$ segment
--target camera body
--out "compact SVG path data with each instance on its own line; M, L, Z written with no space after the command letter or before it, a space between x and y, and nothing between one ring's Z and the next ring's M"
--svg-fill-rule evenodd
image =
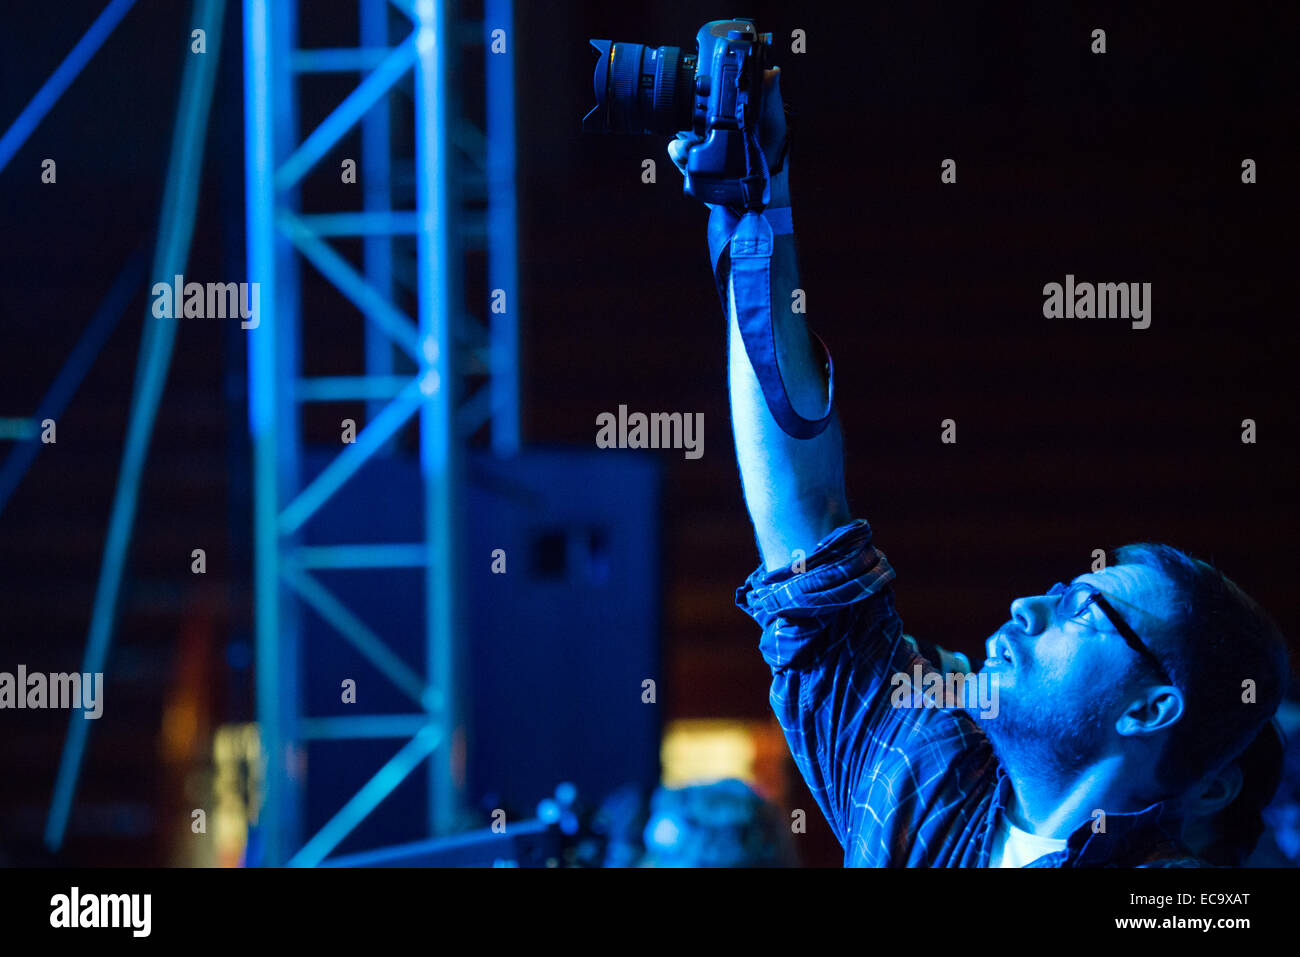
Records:
M695 53L683 55L679 47L650 48L640 44L591 39L600 56L594 74L597 105L583 120L583 131L673 134L688 129L703 140L687 152L687 193L706 203L753 209L760 208L768 170L758 143L758 124L763 110L764 74L771 60L771 34L759 34L752 19L738 19L707 22L697 33Z

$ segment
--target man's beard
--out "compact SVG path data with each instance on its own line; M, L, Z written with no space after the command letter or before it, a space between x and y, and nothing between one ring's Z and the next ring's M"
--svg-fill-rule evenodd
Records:
M1106 689L1103 693L1090 695L1070 694L1053 695L1028 701L1017 695L1003 695L997 717L979 721L1003 765L1020 773L1049 780L1058 780L1072 775L1093 763L1102 756L1106 746L1105 718L1116 695L1115 689Z

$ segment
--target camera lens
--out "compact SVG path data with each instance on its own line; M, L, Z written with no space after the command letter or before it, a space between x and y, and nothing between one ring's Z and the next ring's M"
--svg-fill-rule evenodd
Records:
M679 130L690 129L692 124L694 57L684 57L680 47L665 46L654 48L642 44L591 40L600 53L595 72L596 107L584 121L584 128L601 132L670 134Z

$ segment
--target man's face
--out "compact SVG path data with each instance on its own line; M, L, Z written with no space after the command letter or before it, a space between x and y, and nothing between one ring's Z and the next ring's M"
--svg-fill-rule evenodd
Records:
M1131 648L1095 601L1073 618L1061 605L1061 597L1043 594L1013 600L1010 620L986 641L987 659L979 671L997 683L999 702L998 716L981 723L1004 759L1015 753L1032 753L1056 766L1043 770L1068 773L1090 763L1104 753L1115 735L1115 723L1148 672L1139 653ZM1144 565L1118 565L1080 576L1065 585L1094 585L1143 642L1158 652L1173 612L1169 597L1172 586L1159 571Z

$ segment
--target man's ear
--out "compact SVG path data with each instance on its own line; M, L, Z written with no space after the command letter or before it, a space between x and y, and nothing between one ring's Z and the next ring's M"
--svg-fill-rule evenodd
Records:
M1189 793L1186 806L1189 818L1208 816L1216 813L1233 802L1242 789L1244 778L1241 768L1234 762L1210 777Z
M1122 735L1147 735L1169 728L1180 720L1184 711L1183 694L1174 686L1158 686L1146 690L1142 697L1133 699L1116 723L1116 732Z

